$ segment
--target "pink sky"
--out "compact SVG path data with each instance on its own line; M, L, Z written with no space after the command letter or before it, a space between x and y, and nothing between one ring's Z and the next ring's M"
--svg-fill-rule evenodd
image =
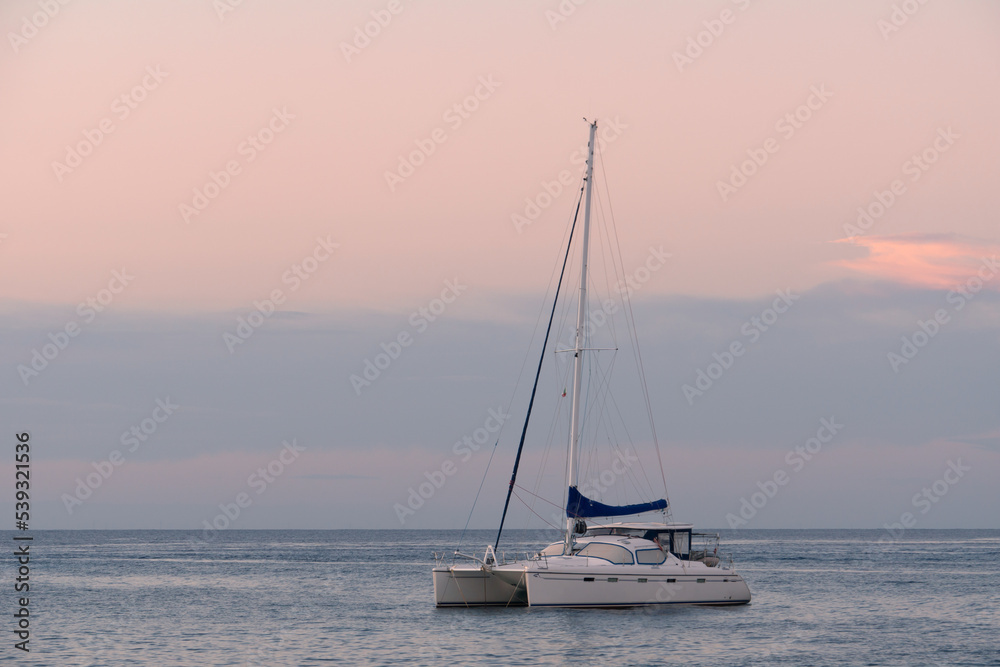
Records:
M343 252L294 298L298 308L351 304L383 309L419 304L447 277L460 276L482 292L531 291L545 275L572 203L566 193L519 235L510 219L564 169L587 135L581 116L620 121L627 126L606 151L607 172L629 262L641 263L648 245L663 244L673 253L672 266L649 285L649 292L752 297L785 285L801 289L851 273L830 241L844 237L843 226L895 179L905 180L907 191L869 233L944 232L994 239L998 98L997 80L1000 8L989 2L931 3L886 40L876 27L892 3L777 3L639 4L587 3L553 31L544 15L557 3L520 3L498 7L449 3L407 5L350 64L339 49L381 4L245 3L219 20L209 1L140 4L113 1L68 4L15 54L9 47L0 65L8 102L0 110L3 181L7 188L0 298L71 304L105 284L112 269L125 265L139 276L121 301L140 308L238 308L279 285L282 273L309 252L316 236L331 234ZM205 211L185 225L177 208L234 158L242 171ZM383 174L439 126L448 139L392 194ZM716 184L770 136L781 148L724 204ZM78 168L58 182L51 165L104 118L116 127ZM941 127L952 127L962 137L915 183L902 173L904 162L930 145ZM679 72L672 56L726 8L736 19L695 61ZM276 106L296 116L251 164L237 147L268 123ZM806 102L814 85L833 94L790 139L774 129L783 116ZM443 120L445 112L474 92L482 75L500 84L456 129ZM168 74L123 120L111 105L142 81L148 65ZM14 31L37 6L21 1L0 9L0 25Z
M17 38L40 11L37 1L17 0L0 5L0 148L4 206L0 219L0 311L10 323L8 368L23 364L80 303L112 289L114 317L134 317L161 333L175 317L205 317L206 348L147 351L140 337L100 338L120 321L104 318L29 389L9 370L6 408L50 411L32 428L43 435L50 426L77 449L52 462L49 505L65 524L57 493L115 446L117 434L145 416L152 398L172 392L192 421L160 433L163 443L106 489L108 500L166 502L179 487L210 507L281 439L253 433L252 418L273 413L275 429L302 406L344 428L342 442L312 442L308 461L317 474L370 473L350 438L406 455L377 457L384 479L349 497L360 506L376 491L393 499L442 453L390 432L385 410L443 423L440 443L465 432L435 409L469 399L465 382L517 362L495 359L484 370L447 365L481 342L444 326L425 336L375 391L358 398L346 378L452 280L468 287L448 321L529 321L517 298L540 300L575 202L588 119L598 118L605 142L597 178L608 181L626 273L644 265L654 248L671 255L635 296L650 303L700 304L717 319L685 311L685 324L705 330L650 375L671 377L656 404L673 417L682 383L713 358L698 342L740 338L740 324L778 289L804 293L845 280L944 291L974 274L981 259L999 253L996 176L1000 142L1000 4L987 0L925 3L892 34L879 29L893 12L894 1L586 2L560 23L549 23L558 1L492 3L408 2L349 60L341 47L388 7L388 2L246 1L220 17L211 0L70 2ZM908 390L950 382L961 369L937 342L895 378L883 358L941 301L935 293L926 303L846 315L900 329L856 329L910 417L927 413ZM342 345L305 369L340 373L313 385L284 375L315 321L286 319L230 357L216 334L276 290L282 290L281 311L320 314ZM905 419L887 412L872 433L846 434L845 453L872 447L870 484L893 474L902 445L885 434ZM732 372L754 375L754 400L819 383L817 378L775 373L761 350ZM983 359L995 348L993 302L980 298L948 327L947 333L975 330ZM954 432L916 442L913 480L939 468ZM306 485L271 495L268 502L345 503L344 486L318 491ZM728 421L722 388L685 415L690 429ZM736 496L759 450L740 451L731 432L717 451L731 451ZM826 505L850 474L848 454L838 454L815 504ZM825 332L824 313L796 325L803 304L775 330ZM413 170L388 185L386 175L422 146L434 146ZM673 454L701 476L694 439L678 437ZM995 452L960 445L985 473L997 469ZM440 398L423 387L445 366L453 383ZM799 352L802 339L776 334L760 346ZM996 505L986 489L969 483L970 507ZM212 443L196 457L184 448L192 432ZM177 388L218 390L195 404ZM647 312L645 322L674 325L673 313ZM205 187L220 191L194 216ZM194 460L205 474L178 483ZM114 272L135 276L119 293ZM286 346L277 357L264 354L274 339ZM876 211L858 234L859 211ZM506 376L497 379L497 395L510 395ZM984 423L996 415L977 408L972 416ZM843 391L862 412L872 404ZM83 144L79 166L63 164ZM227 419L251 432L232 435ZM978 376L955 392L982 386ZM272 405L278 390L290 404ZM513 216L535 217L519 228Z

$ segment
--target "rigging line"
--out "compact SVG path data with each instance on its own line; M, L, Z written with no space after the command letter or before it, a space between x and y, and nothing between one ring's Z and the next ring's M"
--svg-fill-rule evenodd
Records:
M529 358L531 343L534 342L545 306L545 298L543 298L540 305L538 313L535 319L535 325L530 339L528 348L525 353L520 369L509 399L507 405L512 407L514 398L520 385L520 381ZM547 296L549 288L551 287L555 272L554 266L548 282L545 294ZM503 432L505 422L501 424L497 434L499 439ZM564 231L563 241L566 237ZM562 248L562 240L559 247ZM558 250L555 257L558 258Z
M613 355L606 370L600 366L597 367L598 372L602 374L600 399L601 403L600 411L602 415L601 421L609 436L617 442L619 438L615 432L615 423L610 417L608 406L613 407L618 417L618 421L625 434L627 442L634 447L634 441L628 429L628 425L621 411L610 385L617 355ZM651 496L655 493L652 485L646 473L644 466L640 465L639 469L645 481L644 487L638 483L638 477L629 472L630 480L637 491ZM605 411L609 413L607 418L602 417Z
M560 418L560 404L553 412L547 435L544 441L545 445L535 481L536 492L541 484L551 453L556 431ZM555 324L557 333L565 328L565 322L569 306L569 300L564 300L560 315ZM562 377L556 374L560 386L564 387L568 386L567 376L572 369L567 366L562 372ZM559 349L569 347L569 345L563 345L558 340L554 349ZM571 275L576 259L571 257L569 267ZM530 515L524 518L524 528L528 527L531 519ZM581 189L585 186L586 178L581 180ZM559 267L557 262L551 275L555 277L555 267ZM576 214L567 222L572 223ZM571 224L567 224L566 229L569 230ZM558 370L558 364L553 367ZM562 241L558 247L562 248ZM563 240L567 239L564 233ZM528 510L533 508L529 505Z
M553 450L557 431L569 421L569 402L556 397L544 443L543 456L537 470L534 485L536 493L541 485ZM573 369L572 364L566 363L553 363L551 367L554 372L554 379L558 381L554 389L561 388L565 389L570 386ZM564 299L557 319L552 322L556 334L566 329L569 316L570 300ZM575 342L567 342L557 339L554 350L567 349L574 346ZM550 351L556 361L567 360L567 353L560 354ZM567 272L572 275L575 265L575 257L571 257ZM530 523L531 517L525 515L525 528Z
M595 187L594 191L598 201L600 216L600 230L604 232L605 244L601 246L602 256L606 264L610 261L611 270L605 272L605 282L608 283L609 276L616 278L619 289L625 284L625 278L624 267L616 263L611 238L611 226L608 219L613 220L613 210L610 216L606 216L604 212L604 199L601 195L602 191ZM617 348L617 335L614 318L608 317L611 333L611 337ZM603 153L597 150L595 159L600 160L602 171L604 168ZM608 295L610 299L613 293L609 284L607 285ZM607 192L608 203L610 208L610 192ZM605 189L607 190L606 178L605 180ZM602 254L607 252L607 257Z
M602 396L604 389L604 376L597 355L590 355L587 364L587 375L586 394L583 402L584 404L581 431L588 432L593 436L585 439L592 445L586 448L587 465L581 469L591 473L597 458L596 449L593 445L601 432L601 428L605 425ZM596 367L598 380L593 379ZM593 398L591 394L592 388L594 392ZM581 466L583 457L581 453ZM592 417L595 413L597 417Z
M553 301L552 309L544 340L533 387L529 401L527 412L521 435L503 512L494 547L497 550L515 481L520 461L532 409L544 360L547 350L549 337L558 302L558 298L570 253L574 233L580 206L585 188L581 188L573 223L570 231L563 263Z
M538 467L539 474L536 477L534 485L536 493L541 485L543 474L547 467L549 458L551 453L557 427L560 425L560 410L565 410L561 401L557 401L556 409L552 411L552 416L546 438L542 457ZM571 369L567 366L561 376L556 376L562 381L556 386L568 387L568 377ZM524 526L526 527L531 517L526 517Z
M626 319L635 347L637 365L639 370L646 407L658 462L660 467L665 496L668 500L668 506L667 510L669 513L669 497L660 448L652 415L652 409L647 386L637 335L629 290L625 289L623 294L629 315ZM606 172L602 159L601 164L602 177L605 183L605 189L608 193L607 197L611 216L611 222L615 229L614 236L624 273L624 266L614 218L610 195L610 190L607 184Z
M580 477L581 472L590 473L600 462L594 447L585 448L586 441L591 441L591 446L596 441L605 423L604 415L605 395L610 389L610 378L604 371L601 365L601 355L590 354L585 357L587 377L581 419L580 455L578 459L577 476ZM584 340L583 347L588 348L592 345L595 326L592 316L588 314L583 330ZM593 272L587 277L590 284L589 295L600 295ZM607 269L606 259L602 253L601 257ZM592 433L592 438L585 437L588 431ZM599 192L595 189L595 195Z
M634 446L634 442L623 417L619 406L613 395L610 398L612 406L614 407L622 422L622 427L625 432L628 442ZM651 494L653 494L653 486L649 479L644 467L640 461L639 469L645 481L646 485L643 491L647 491ZM638 476L635 477L636 488L639 489L638 480ZM630 470L630 475L632 474Z
M612 444L611 440L618 444L618 437L615 421L610 418L610 411L606 414L609 404L616 412L629 445L635 446L611 388L613 373L617 354L612 353L610 361L606 366L601 361L602 355L594 355L589 366L590 373L599 377L597 395L587 402L587 413L598 414L597 422L593 425L597 438L603 432L613 450L621 448ZM604 208L605 198L599 188L594 189L597 207L599 232L606 244L600 246L605 251L599 256L609 270L605 272L605 288L611 293L609 277L612 273L618 278L624 274L624 269L617 261L613 251L614 245L611 241L612 232L607 213ZM647 497L654 497L655 492L644 467L640 465L638 471L645 483L641 483L634 470L627 470L626 479L634 490ZM581 473L585 478L601 468L600 457L595 455L581 457ZM609 316L606 320L612 341L616 341L617 335L614 318ZM595 274L591 274L592 293L597 294ZM619 498L624 489L616 484L614 491ZM599 324L592 320L590 324Z
M530 512L536 516L544 523L554 530L559 530L558 526L555 526L550 523L543 517L536 512L515 493L514 492L514 496L523 504L528 508Z
M608 287L608 300L615 299L615 292L620 292L623 285L625 285L625 270L615 261L614 250L612 249L609 225L605 222L602 226L607 245L603 248L608 254L610 258L611 271L609 272L615 280L615 290L612 290L610 284ZM613 313L607 313L608 331L616 349L618 346L618 330Z
M600 397L600 412L602 416L600 422L605 430L606 438L614 451L622 452L619 437L615 431L615 422L610 417L609 405L614 408L621 426L625 433L627 444L634 447L634 442L629 432L628 427L615 398L614 394L610 389L610 380L615 363L613 359L606 370L600 367L596 369L602 375ZM626 468L625 476L635 490L640 494L647 497L654 497L653 486L647 476L644 467L640 463L638 467L645 481L645 485L639 484L639 478L635 475L630 466ZM621 487L617 487L615 490L620 500L623 496ZM604 417L606 410L608 414Z
M592 443L591 472L596 472L598 478L602 470L602 459L596 445L598 440L602 435L609 442L617 437L614 432L614 425L607 410L608 399L612 396L611 387L611 378L615 362L613 353L612 358L605 368L595 356L589 366L588 397L593 389L593 397L588 399L588 412L592 419Z
M578 450L582 452L586 444L586 435L587 429L591 427L589 422L591 409L590 400L590 395L593 371L593 363L586 363L586 370L587 376L585 382L586 387L584 396L582 398L582 404L578 440ZM589 339L586 335L587 327L585 323L581 337L582 347L587 348ZM577 463L576 475L578 480L580 467L583 456L578 454L576 463ZM583 354L582 350L576 354Z
M595 195L597 202L599 213L599 231L603 233L605 240L604 244L599 245L601 252L600 256L605 267L604 276L605 287L607 291L608 298L610 299L613 293L610 283L610 278L618 278L619 274L610 242L609 227L603 208L604 203L599 189L595 188ZM608 318L612 324L611 334L612 340L616 340L613 323L613 318ZM602 159L599 154L596 159ZM610 270L606 269L610 265Z
M602 377L600 383L601 387L600 394L600 412L601 416L600 423L604 430L606 439L613 450L620 452L621 446L615 425L615 421L611 418L609 406L614 408L625 434L626 444L635 447L626 423L612 391L610 387L610 381L615 363L613 359L606 370L598 367L598 371ZM630 469L626 469L627 477L636 491L645 496L653 497L653 488L645 474L644 468L640 465L640 469L646 482L644 487L638 483L638 478L633 475ZM619 498L621 497L619 487Z
M531 346L533 345L540 321L541 316L544 311L546 299L543 298L542 304L536 319L536 323L522 367L522 373L530 352ZM570 216L564 229L564 234L561 240L556 253L556 261L569 232L572 224L575 220L576 212L574 215ZM546 444L543 454L540 470L544 470L550 453L552 437L552 430L546 440ZM558 260L553 264L553 268L545 294L547 299L548 293L556 274L556 269L559 265ZM524 527L526 528L531 517L526 515ZM538 475L536 486L541 484L542 475ZM581 179L581 190L584 186L586 181L585 177ZM558 418L558 413L553 413L553 428L555 420Z
M459 539L458 550L460 550L464 540L464 536L466 532L480 495L493 459L496 452L499 439L495 443L495 444L490 457L486 465L485 471L471 509L465 525Z
M603 423L603 410L606 403L606 396L611 390L611 378L617 355L617 349L605 350L597 350L611 353L607 356L594 354L589 355L587 368L590 375L587 382L594 382L593 378L596 370L597 381L594 398L588 405L588 411L598 410L598 421L596 427ZM606 363L602 363L602 358L607 359ZM588 393L590 388L588 384Z
M587 464L583 466L583 446L586 440L585 435L589 429L593 436L591 443L593 445L601 431L602 426L606 426L604 407L606 403L606 396L610 391L610 368L606 374L600 363L600 356L595 353L585 356L587 377L586 382L586 392L583 402L581 421L581 455L579 459L577 471L578 477L581 469L585 471L591 469L597 457L595 448L591 445ZM585 340L584 347L588 347L593 344L590 332L591 327L589 322L584 325ZM615 353L613 353L610 364L613 368Z
M599 418L595 428L599 433L603 428L614 437L614 425L605 416L605 407L611 391L611 375L617 353L612 351L610 362L605 370L601 360L604 355L592 355L591 360L591 373L596 369L601 379L593 409L597 410ZM598 245L601 250L600 257L605 268L604 275L604 286L609 299L613 293L610 284L610 276L618 277L618 269L612 249L602 193L598 187L594 191L598 209L598 233L603 237L604 243ZM608 326L612 347L618 349L614 314L603 307L605 301L597 299L602 305L603 318L599 322L592 317L589 322L592 329ZM591 276L593 294L599 294L593 272ZM597 159L603 159L599 153Z
M549 504L558 509L563 509L560 505L532 492L525 487L519 485L515 485L516 488L521 490L527 493L544 502ZM519 501L524 502L524 501L518 497Z

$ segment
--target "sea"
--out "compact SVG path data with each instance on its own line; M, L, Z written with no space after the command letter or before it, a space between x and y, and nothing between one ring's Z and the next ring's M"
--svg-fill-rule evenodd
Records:
M28 594L13 592L19 572L12 531L2 534L10 548L0 558L2 600L0 661L28 665L673 665L720 667L730 665L1000 665L1000 530L908 530L893 535L884 530L724 530L720 553L731 556L753 593L752 604L735 607L672 607L599 610L509 608L435 609L431 576L435 553L480 551L496 537L492 531L391 530L227 530L204 539L195 531L143 530L31 531ZM541 531L509 531L501 542L508 557L533 551L552 540ZM28 653L16 648L21 596L28 597Z

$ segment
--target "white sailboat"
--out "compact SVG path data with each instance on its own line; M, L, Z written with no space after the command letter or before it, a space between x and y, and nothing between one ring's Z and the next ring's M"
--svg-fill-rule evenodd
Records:
M589 123L589 145L585 182L585 198L580 287L574 348L559 351L574 354L569 442L566 471L565 520L563 539L526 558L508 562L496 553L515 482L528 423L526 419L496 543L487 547L483 557L468 556L455 552L450 560L441 557L432 571L436 605L442 607L500 606L525 605L536 607L624 607L680 604L733 605L750 603L751 594L743 578L737 574L731 561L724 563L717 557L718 535L695 533L691 524L669 522L666 499L630 505L607 505L582 495L578 487L581 428L581 390L584 377L584 355L595 350L586 346L585 325L588 320L588 269L595 140L597 121ZM661 521L645 521L600 523L594 520L642 514L659 512ZM551 316L541 356L543 360L552 324ZM533 389L528 409L529 418L536 393ZM567 248L567 260L572 242L572 230Z

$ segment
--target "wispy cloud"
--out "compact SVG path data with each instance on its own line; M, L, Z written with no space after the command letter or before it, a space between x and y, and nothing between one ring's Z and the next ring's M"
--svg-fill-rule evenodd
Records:
M1000 244L979 239L952 234L904 234L890 236L858 237L836 241L859 247L865 251L862 257L835 261L837 265L872 276L908 285L936 289L950 289L976 275L984 260L1000 254ZM1000 289L1000 281L986 284L993 289Z

